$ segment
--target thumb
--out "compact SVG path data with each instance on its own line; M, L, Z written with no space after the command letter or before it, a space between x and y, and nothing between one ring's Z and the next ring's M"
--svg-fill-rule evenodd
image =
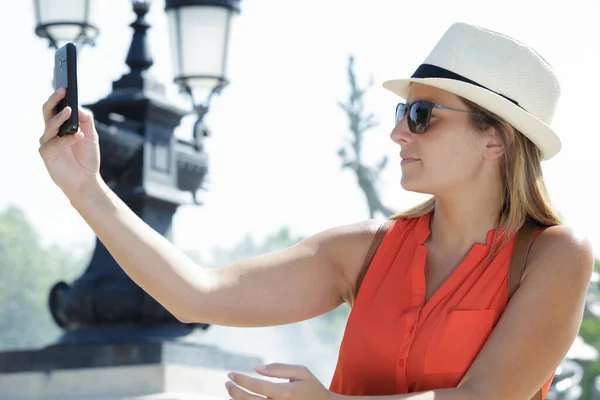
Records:
M90 110L85 109L80 106L81 107L78 107L79 116L79 120L84 123L88 123L92 121L93 117L93 116Z
M267 365L255 367L256 371L262 375L270 377L286 379L290 379L291 381L304 380L310 379L313 375L308 368L304 366L287 364L279 363L272 363Z
M93 132L94 128L94 121L93 114L89 110L78 107L78 117L80 128L84 133L89 133Z

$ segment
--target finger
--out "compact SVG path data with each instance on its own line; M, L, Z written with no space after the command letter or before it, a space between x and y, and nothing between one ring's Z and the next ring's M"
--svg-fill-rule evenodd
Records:
M80 130L73 134L64 136L60 138L56 136L55 138L44 143L40 146L38 150L44 160L48 157L52 158L54 154L58 154L62 148L71 146L84 138L84 134Z
M60 88L53 93L52 93L44 104L42 108L44 121L46 124L55 114L55 110L60 100L64 98L66 91L64 88Z
M256 371L261 374L265 376L273 377L277 378L290 379L290 381L304 380L312 377L312 374L307 367L299 365L295 365L278 363L273 363L263 366L259 366L255 367Z
M48 121L44 134L39 139L40 146L41 145L49 141L54 137L57 136L60 126L70 117L71 113L71 108L67 106L62 111Z
M273 382L267 381L263 379L255 378L244 374L238 373L231 373L228 375L231 381L243 388L252 392L271 398L278 398L281 391L280 384Z
M265 398L254 394L249 393L237 386L233 382L229 381L225 384L227 390L229 394L233 400L265 400Z

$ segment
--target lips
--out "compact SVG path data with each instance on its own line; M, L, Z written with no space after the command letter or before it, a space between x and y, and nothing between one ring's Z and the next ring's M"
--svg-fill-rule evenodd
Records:
M402 166L420 161L421 160L413 156L406 154L402 153L400 154L401 160L401 164Z
M409 164L415 163L421 161L417 159L403 159L401 162L401 166L403 166Z
M420 159L416 157L411 156L403 153L400 153L400 158L404 161L419 161Z

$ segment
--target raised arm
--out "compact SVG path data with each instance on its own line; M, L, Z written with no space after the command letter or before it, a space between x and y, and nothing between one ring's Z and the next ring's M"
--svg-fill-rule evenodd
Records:
M141 287L181 321L237 326L263 326L285 324L310 318L331 310L345 301L352 301L351 295L357 275L378 226L377 221L367 221L321 232L288 249L216 269L205 269L197 265L180 250L146 224L104 183L99 173L100 160L99 141L92 114L78 109L80 129L75 134L58 137L58 128L73 112L68 107L56 115L56 106L65 95L65 89L58 89L44 104L42 110L46 128L40 140L39 152L52 179L61 189L124 271ZM209 231L209 227L198 227L199 239Z
M71 196L71 203L93 230L120 266L135 282L179 319L185 322L203 322L220 325L237 326L265 326L291 323L317 316L335 308L348 299L356 276L377 228L376 221L367 221L324 231L286 249L218 268L202 268L140 219L99 179L88 185L78 196ZM209 229L197 228L199 238Z

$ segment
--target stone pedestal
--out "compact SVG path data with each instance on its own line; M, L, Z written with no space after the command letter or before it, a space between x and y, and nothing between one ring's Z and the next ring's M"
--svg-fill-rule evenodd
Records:
M223 384L228 380L227 373L234 370L255 376L254 366L262 362L259 358L224 352L213 346L191 343L160 342L133 344L79 344L52 346L39 350L0 353L0 400L166 400L217 400L230 398Z

